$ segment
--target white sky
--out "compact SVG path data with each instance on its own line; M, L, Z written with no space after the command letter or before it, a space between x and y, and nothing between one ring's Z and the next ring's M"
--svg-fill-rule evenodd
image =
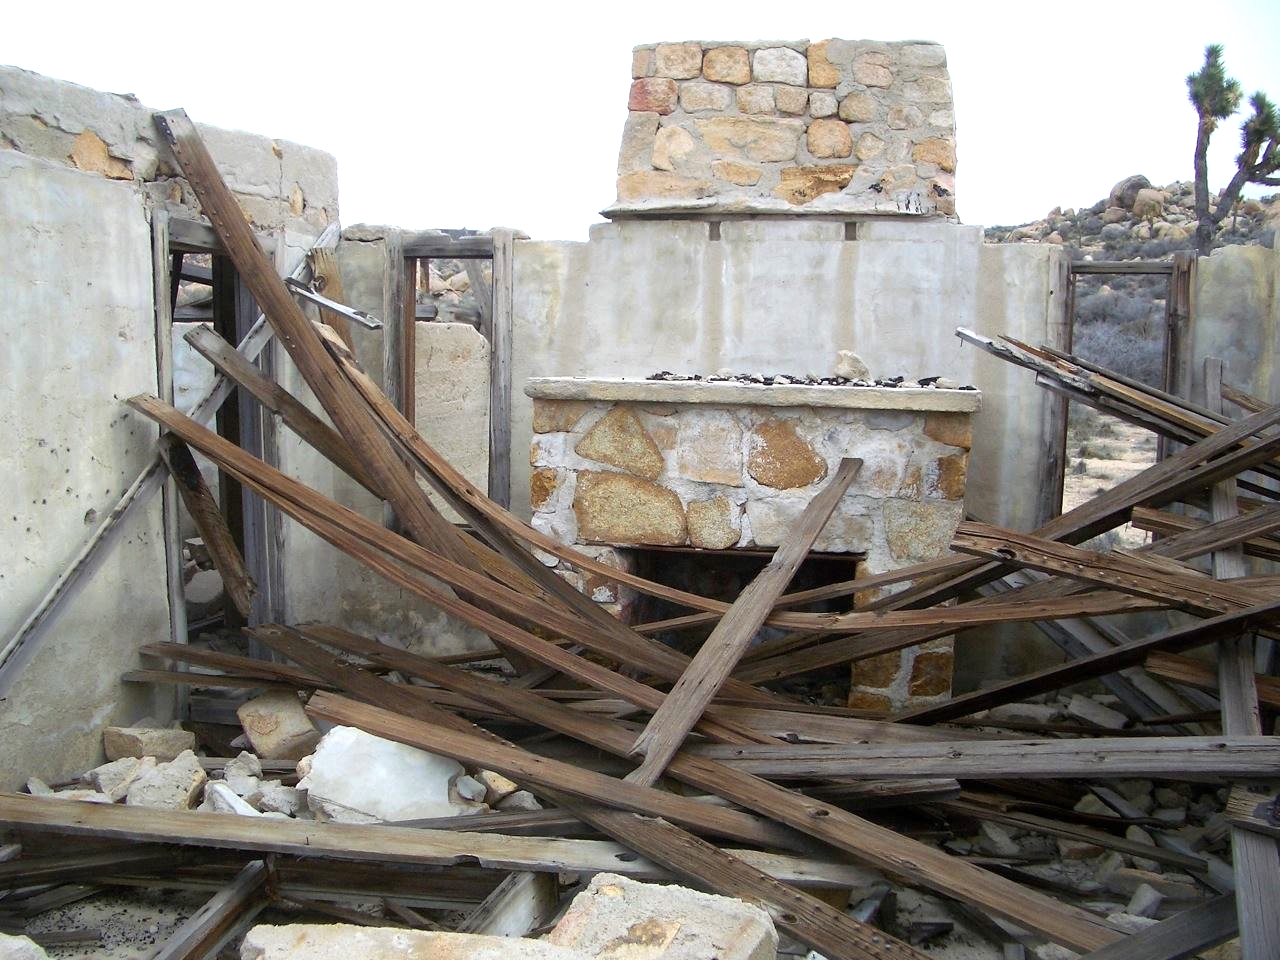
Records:
M0 37L0 61L104 90L133 93L154 108L184 107L195 120L305 143L334 153L339 163L342 222L379 222L414 228L514 226L539 239L586 239L587 227L614 198L614 173L630 78L630 48L641 43L682 40L929 39L946 45L956 104L958 145L957 199L962 220L983 225L1027 223L1054 207L1091 205L1124 176L1141 172L1157 184L1191 178L1195 115L1186 98L1184 76L1200 66L1205 43L1224 43L1228 70L1250 92L1261 89L1280 101L1280 1L977 3L912 0L895 4L669 0L593 4L556 2L423 4L364 2L246 3L239 0L165 6L27 0L9 5ZM1226 184L1238 147L1238 120L1219 128L1210 158L1211 184Z

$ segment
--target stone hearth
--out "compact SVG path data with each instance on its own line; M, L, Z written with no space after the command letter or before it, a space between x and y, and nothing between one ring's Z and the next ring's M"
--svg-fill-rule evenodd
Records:
M724 550L777 547L803 509L844 457L860 457L865 463L814 546L820 552L860 554L859 573L879 573L934 557L945 551L963 510L972 414L981 402L975 390L746 384L729 382L564 378L530 379L525 391L533 400L531 500L534 526L564 542L583 545L613 564L628 564L621 547L682 546ZM875 709L931 700L950 693L951 642L945 641L856 665L854 705ZM621 616L627 616L628 594L615 583L579 584Z

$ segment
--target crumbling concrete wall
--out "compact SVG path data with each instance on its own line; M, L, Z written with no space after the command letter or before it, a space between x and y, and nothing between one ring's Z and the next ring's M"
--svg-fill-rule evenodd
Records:
M1052 285L1060 250L1029 246L987 247L979 229L940 221L863 221L850 230L843 221L723 221L716 237L707 221L625 220L595 227L588 243L518 242L515 247L512 465L513 505L528 514L532 407L521 388L528 378L548 376L643 377L661 370L708 374L720 371L831 375L838 350L855 350L876 377L941 375L982 389L983 409L975 416L967 504L981 515L1019 529L1034 528L1046 446L1042 441L1046 393L1029 389L1024 375L956 339L954 329L964 325L991 335L1006 333L1033 342L1045 341L1059 292ZM957 646L958 685L991 673L991 648L967 643Z
M1225 362L1224 379L1232 385L1272 402L1280 402L1280 301L1280 247L1230 246L1219 249L1197 263L1193 290L1191 320L1181 334L1178 353L1187 360L1177 387L1180 394L1201 403L1204 399L1203 358L1218 357ZM1227 412L1240 413L1235 407L1228 405Z
M0 291L8 340L0 366L0 417L9 452L9 477L0 495L8 549L0 559L0 638L11 637L154 454L155 427L124 404L131 395L158 391L150 215L159 204L177 216L198 217L198 204L152 128L152 110L133 98L103 93L10 67L0 67ZM0 704L0 789L13 789L29 774L52 781L94 765L101 755L101 727L135 720L148 712L167 720L172 700L120 682L121 673L140 666L137 647L171 637L160 499L133 508L95 572L43 632L35 653ZM282 231L290 260L337 214L336 165L327 153L265 137L202 127L201 132L237 199L258 228Z

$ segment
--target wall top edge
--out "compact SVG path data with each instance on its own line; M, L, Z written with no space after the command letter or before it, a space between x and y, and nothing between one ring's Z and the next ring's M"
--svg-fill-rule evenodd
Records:
M957 412L971 413L980 409L982 396L979 390L940 389L931 387L899 388L815 385L770 385L700 381L657 381L623 378L550 377L528 379L524 391L530 398L548 400L613 401L731 405L800 406L825 408Z

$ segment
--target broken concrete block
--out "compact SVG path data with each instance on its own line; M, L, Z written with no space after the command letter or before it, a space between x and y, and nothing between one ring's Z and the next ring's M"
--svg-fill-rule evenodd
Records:
M283 786L279 781L266 781L261 784L260 794L257 803L258 808L264 812L276 812L292 816L296 815L306 802L302 791L296 788Z
M503 812L528 811L534 811L543 809L542 805L531 792L524 790L517 790L506 797L496 805L496 809Z
M495 805L509 795L519 790L519 785L503 775L494 771L486 770L480 770L475 776L485 787L484 801L491 806Z
M51 796L54 792L52 788L40 778L34 777L30 777L26 782L26 788L29 795L36 796Z
M289 691L269 692L238 707L237 715L254 749L254 753L260 758L296 761L310 752L320 738L320 734L306 714L297 696Z
M0 933L0 957L4 960L48 960L48 955L42 947L26 936L16 936Z
M160 764L142 773L129 787L126 796L126 805L170 809L189 809L205 784L207 777L203 768L193 752L187 750L170 762Z
M738 900L699 892L682 887L642 883L615 875L597 874L584 892L579 894L544 941L560 946L569 947L604 960L648 960L662 956L666 960L696 960L713 957L723 960L774 960L779 940L771 918L760 908Z
M1107 915L1106 920L1118 929L1130 934L1135 934L1158 922L1156 919L1132 914L1128 912L1116 912Z
M109 797L113 803L124 798L130 785L141 775L157 765L154 757L123 757L88 771L80 780Z
M160 763L172 761L185 751L193 751L195 747L195 737L193 733L177 728L152 728L140 727L106 727L103 733L103 747L109 761L127 757L153 757Z
M980 824L979 846L988 853L998 857L1019 857L1020 849L1007 830L996 824L984 821Z
M111 798L105 794L95 790L87 789L69 789L52 792L51 797L55 799L72 800L95 803L105 803L109 804L113 802Z
M204 803L200 809L209 809L216 813L224 813L255 817L260 816L260 812L244 800L226 783L217 781L211 781L205 784L204 793Z
M413 958L431 958L435 960L589 960L583 953L541 940L342 924L293 924L281 926L259 925L249 930L241 945L240 960L409 960Z
M1131 915L1141 917L1154 918L1165 896L1145 882L1139 884L1130 899L1125 912Z
M456 761L402 744L380 738L351 727L335 727L316 746L307 783L308 806L319 818L361 823L462 815L482 811L484 805L451 801L449 795L450 782L464 770Z
M469 775L463 774L456 778L451 787L450 799L468 802L484 802L486 791L484 784Z
M225 592L222 577L216 569L200 569L185 585L183 594L188 618L193 621L213 616L223 609Z
M1073 717L1106 729L1121 729L1127 725L1128 719L1124 714L1103 705L1090 697L1082 695L1074 695L1068 706L1068 713Z
M230 760L225 764L223 772L223 781L240 797L246 800L251 804L255 802L260 794L262 769L258 757L251 753L242 751L237 757Z
M1200 892L1191 878L1173 874L1162 875L1132 868L1120 868L1111 873L1103 881L1109 890L1132 896L1140 885L1146 884L1167 899L1181 901L1194 900L1200 898Z

